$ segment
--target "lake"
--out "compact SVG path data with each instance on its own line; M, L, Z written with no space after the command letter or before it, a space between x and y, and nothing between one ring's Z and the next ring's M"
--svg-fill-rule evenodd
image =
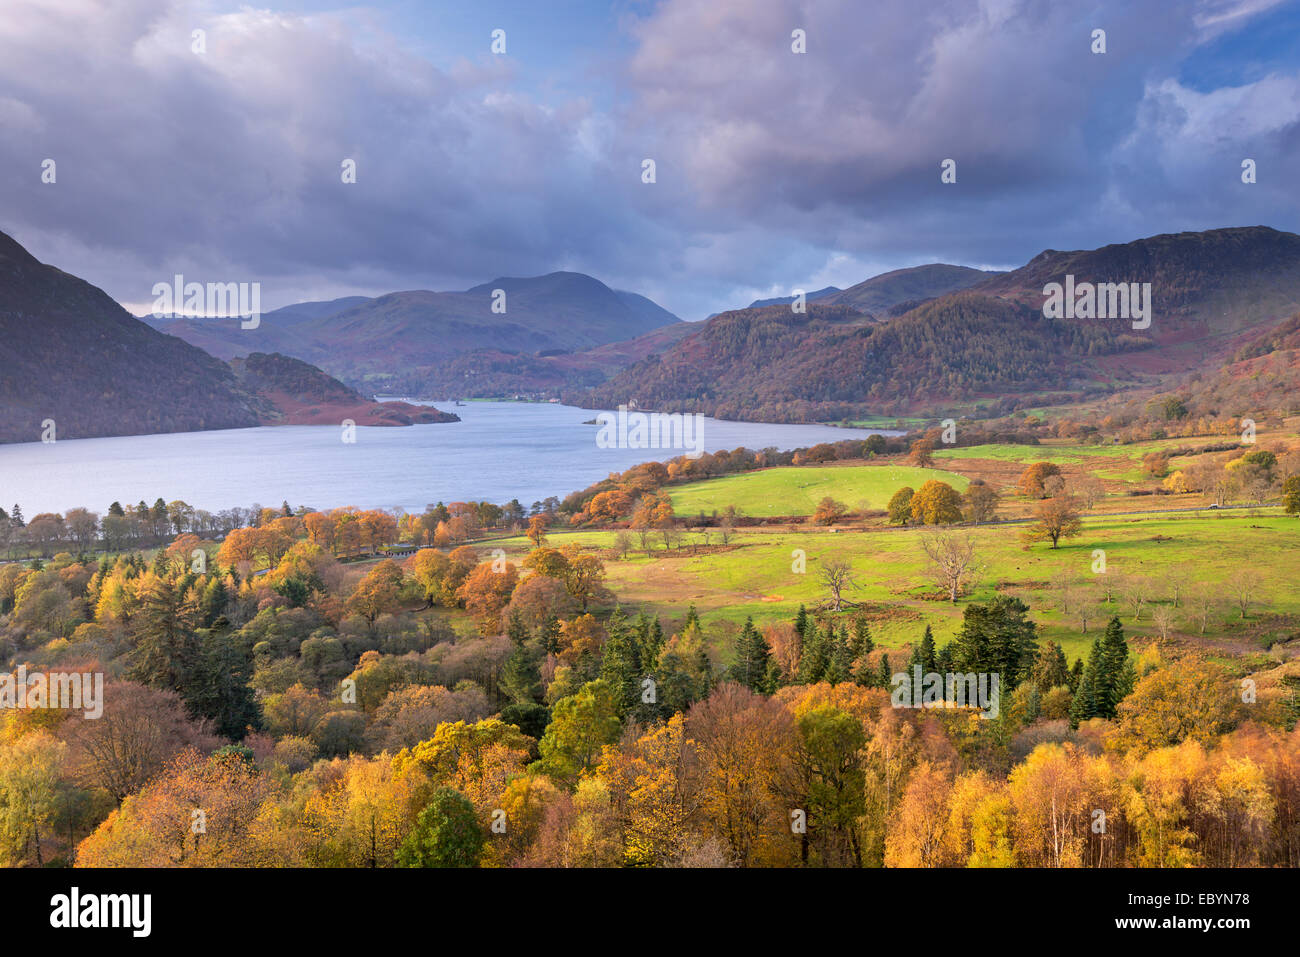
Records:
M437 402L434 406L461 415L462 422L401 427L357 427L355 444L345 444L336 426L287 426L0 445L0 505L20 504L25 517L82 506L103 513L110 503L180 499L208 512L257 504L276 507L283 501L319 509L350 505L421 512L428 503L475 500L503 503L516 498L526 507L550 495L560 497L645 460L675 458L682 451L596 447L595 411L556 404L509 402L471 402L459 407ZM789 449L871 435L871 430L812 425L757 424L702 418L701 442L707 452L744 447Z

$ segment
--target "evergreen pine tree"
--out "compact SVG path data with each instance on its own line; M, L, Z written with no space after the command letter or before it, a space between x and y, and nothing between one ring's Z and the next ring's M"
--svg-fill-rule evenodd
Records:
M736 660L731 671L731 678L754 692L766 692L769 679L770 648L764 636L754 627L752 618L748 618L736 643Z
M204 588L199 603L201 619L205 627L211 627L218 617L223 614L228 600L228 593L223 580L219 575L214 575Z
M1070 685L1069 669L1062 646L1055 642L1048 642L1037 659L1030 679L1042 694L1054 687Z
M213 720L215 732L234 740L241 740L248 729L256 729L260 721L260 710L249 682L253 678L254 666L250 640L240 637L240 632L228 633L223 629L209 629L198 632L197 659L180 692L194 714Z
M688 608L687 616L683 625L683 631L692 625L700 626L700 620L695 605L692 603Z
M806 610L805 606L801 604L796 615L794 622L794 628L802 643L805 638L809 619Z
M177 592L174 584L164 579L153 578L138 590L139 609L132 623L135 643L130 655L130 666L127 677L145 684L177 692L186 699L187 685L199 652L199 641L193 630L199 614L193 603Z
M1094 692L1097 697L1097 712L1099 716L1113 719L1116 714L1116 707L1123 696L1120 692L1128 654L1128 650L1121 623L1117 617L1112 617L1099 644L1099 657L1095 678Z
M798 667L798 682L804 684L813 684L824 681L832 650L830 646L834 639L833 626L828 625L825 634L811 621L807 624Z
M619 707L619 716L623 718L639 699L639 691L642 674L637 647L635 624L629 624L621 608L616 608L606 623L608 637L604 646L598 676L615 689Z
M831 645L823 680L835 685L848 681L852 677L853 671L852 665L853 661L847 630L842 627L839 632L831 637Z
M871 666L869 656L863 655L858 661L853 677L855 684L861 687L871 687L875 686L878 676L876 669Z
M923 674L935 673L937 663L936 659L935 644L931 628L927 623L923 636L918 644L914 649L911 664L912 665L920 664Z
M507 626L507 634L514 647L504 666L500 683L501 691L517 705L538 704L541 696L541 678L539 664L534 653L526 646L528 632L517 612L511 614Z
M859 617L854 620L851 650L854 661L874 651L874 643L870 631L869 624L865 618Z
M1103 654L1099 638L1093 643L1087 664L1083 673L1070 708L1070 723L1076 729L1081 722L1101 715L1105 692Z
M549 655L557 655L560 649L559 639L560 633L560 625L557 617L549 612L540 629L539 639L542 649Z
M1076 693L1082 679L1084 672L1084 663L1082 657L1077 658L1069 673L1068 681L1068 685L1072 693Z

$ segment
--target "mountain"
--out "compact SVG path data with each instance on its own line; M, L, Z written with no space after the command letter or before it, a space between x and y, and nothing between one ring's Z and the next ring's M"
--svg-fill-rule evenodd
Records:
M936 297L968 288L999 274L956 265L936 263L895 270L875 276L828 297L826 302L850 306L864 312L880 316L899 313L899 306L913 307Z
M0 442L30 442L42 439L46 420L53 420L55 440L93 437L234 428L309 420L308 410L329 400L355 411L357 424L407 424L402 421L444 421L413 407L379 408L342 386L311 366L253 359L236 370L193 345L155 329L132 316L103 291L52 266L41 264L10 236L0 232L0 396ZM345 403L355 397L363 406Z
M136 319L104 292L82 280L36 260L12 238L0 232L0 369L0 442L36 441L42 438L42 421L53 419L57 438L66 438L246 427L259 424L259 417L226 365L183 340L159 332Z
M631 312L651 330L681 323L681 319L648 298L634 292L619 290L614 290L615 294Z
M358 425L373 426L460 422L459 416L426 406L418 406L403 402L375 402L311 365L296 359L276 354L253 353L247 357L232 359L230 365L243 389L259 400L258 411L263 424L338 425L348 419Z
M1129 243L1108 245L1098 249L1063 252L1047 249L1021 268L990 279L976 288L979 293L1041 306L1047 283L1064 283L1068 274L1077 282L1151 282L1154 317L1144 337L1154 346L1139 364L1144 372L1175 373L1197 368L1209 357L1226 362L1245 337L1292 315L1300 303L1300 236L1261 226L1159 235Z
M970 287L1000 273L953 265L938 263L899 269L872 277L846 289L830 286L805 294L805 302L847 305L862 312L880 316L895 315L935 297ZM790 305L794 300L793 295L755 300L745 308L754 309L777 305Z
M309 301L292 304L263 314L261 320L277 327L292 325L305 320L321 318L370 301L366 296L350 296L326 301ZM156 316L149 314L138 318L155 328L162 329L175 323L174 328L180 328L180 324L188 323L200 328L207 319L194 319L178 314Z
M838 287L828 286L819 290L805 293L805 302L813 302L823 300L843 291ZM747 308L760 308L773 305L788 305L794 302L794 296L785 296L752 301Z
M698 323L677 322L629 340L607 344L576 352L559 351L542 354L511 353L502 350L484 349L462 354L426 370L422 382L423 394L444 398L458 397L475 398L510 396L533 398L552 398L567 391L597 386L634 362L664 350L702 325Z
M529 278L499 278L461 292L404 291L363 300L335 311L322 308L313 316L266 314L256 329L243 329L238 319L181 319L161 324L163 329L226 359L256 351L289 355L311 363L363 390L453 395L464 394L454 372L442 371L453 359L478 354L514 356L526 365L530 358L574 352L635 337L680 320L645 297L614 290L590 276L570 271Z
M565 399L595 408L636 401L641 407L778 421L812 421L872 414L902 414L978 406L1004 409L1046 401L1069 401L1144 385L1163 385L1213 364L1228 364L1246 340L1277 326L1300 309L1300 237L1262 226L1156 236L1090 251L1045 251L1019 270L988 276L971 287L932 298L892 318L871 317L834 297L810 305L806 315L792 314L787 305L731 312L713 318L662 353L648 356L587 393L568 392ZM1149 329L1135 330L1129 320L1044 317L1044 285L1063 281L1068 273L1080 282L1150 282L1154 317ZM911 282L888 281L901 296Z

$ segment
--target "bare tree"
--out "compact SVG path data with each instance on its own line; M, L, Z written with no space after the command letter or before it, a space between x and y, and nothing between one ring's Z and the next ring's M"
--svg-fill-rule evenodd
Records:
M822 563L819 574L822 583L830 593L833 610L837 612L841 611L844 604L852 604L843 596L857 588L857 581L850 565L847 561L835 560L829 560Z
M1152 618L1160 636L1161 640L1167 640L1170 632L1176 620L1176 611L1172 606L1163 604L1156 607L1153 612Z
M1199 628L1199 634L1205 634L1210 620L1218 609L1219 601L1211 584L1204 582L1200 582L1190 591L1189 604L1192 609L1193 617Z
M1109 605L1113 603L1115 592L1122 583L1120 576L1104 571L1096 574L1097 579L1104 594L1104 602Z
M1140 620L1142 607L1146 604L1150 596L1150 580L1140 575L1129 575L1124 577L1119 589L1125 603L1132 609L1134 621Z
M620 531L615 535L614 542L614 550L620 559L625 559L632 548L632 539L626 531Z
M1101 481L1091 476L1083 476L1072 481L1069 486L1072 494L1077 497L1085 509L1090 510L1105 496L1105 488Z
M1172 605L1176 609L1180 606L1180 602L1185 598L1188 590L1188 580L1186 574L1177 570L1172 570L1165 574L1165 582Z
M921 545L930 562L937 582L947 591L952 602L956 603L959 595L977 571L975 559L975 541L973 535L944 531L933 531L922 536Z
M1204 492L1214 505L1221 506L1232 496L1236 489L1235 477L1221 466L1216 466L1206 474Z
M680 530L674 522L670 521L666 521L657 527L666 549L671 550L674 545L680 542L681 534Z
M1238 609L1242 619L1248 618L1250 607L1255 603L1255 597L1262 585L1261 576L1256 570L1248 567L1243 567L1234 572L1225 582L1231 599Z
M1106 610L1086 598L1076 604L1076 614L1080 621L1082 633L1087 634L1088 622L1106 618Z
M1266 472L1257 469L1242 478L1242 491L1251 503L1258 506L1265 504L1274 495L1274 484Z
M1072 572L1068 566L1063 566L1056 571L1051 578L1050 585L1055 594L1056 599L1063 616L1069 616L1079 593L1080 582L1077 576Z
M655 530L652 526L644 524L637 525L633 524L633 529L639 539L640 547L649 555L651 550L650 545L650 540Z
M718 531L721 544L728 545L734 534L734 526L730 517L725 517L719 526Z

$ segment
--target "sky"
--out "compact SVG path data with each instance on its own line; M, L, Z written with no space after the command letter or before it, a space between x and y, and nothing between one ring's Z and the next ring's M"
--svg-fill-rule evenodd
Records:
M1107 0L1071 4L1049 0L504 0L341 3L287 0L256 6L219 0L4 0L0 40L0 227L40 259L98 285L137 314L150 311L156 282L260 282L263 310L305 300L413 289L460 290L494 278L573 270L648 296L688 320L761 298L854 283L891 269L931 262L1014 269L1045 249L1085 249L1166 232L1259 224L1300 232L1300 3L1295 0ZM1256 182L1242 183L1244 159L1254 159ZM343 161L356 162L356 182L343 182ZM955 161L955 182L942 182L943 161ZM505 53L492 52L495 30L504 31ZM1105 53L1093 52L1097 30L1105 30Z

